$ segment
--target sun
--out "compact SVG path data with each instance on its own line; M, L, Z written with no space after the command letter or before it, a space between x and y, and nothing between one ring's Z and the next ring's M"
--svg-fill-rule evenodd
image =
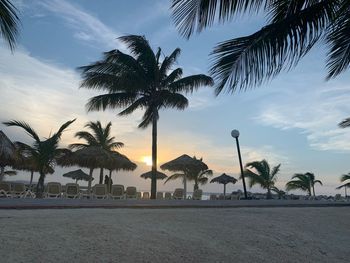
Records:
M143 156L142 158L142 162L143 162L148 166L152 166L152 160L151 156Z

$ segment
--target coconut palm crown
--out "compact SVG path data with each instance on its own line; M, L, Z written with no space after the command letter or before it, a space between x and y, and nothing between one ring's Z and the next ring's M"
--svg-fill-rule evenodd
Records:
M90 111L122 108L123 110L118 114L122 116L129 115L138 109L145 110L139 128L145 128L152 124L152 169L153 175L151 185L151 199L156 197L157 146L157 122L159 118L159 110L166 108L173 108L183 110L188 106L188 99L181 93L190 93L201 86L208 85L213 85L213 81L211 77L201 74L182 77L183 71L181 68L174 68L177 59L180 54L180 48L175 49L169 56L166 56L161 62L161 56L162 52L159 47L155 53L152 49L149 43L144 36L130 35L118 38L125 44L131 54L126 54L118 50L114 50L104 53L102 60L80 68L83 80L81 84L83 88L102 90L106 93L91 98L87 104L87 109Z
M294 174L291 181L287 182L286 186L286 190L288 191L292 190L296 190L298 189L307 192L310 197L313 193L313 196L315 196L315 190L314 186L318 183L318 184L322 185L322 182L319 180L315 180L315 175L312 173L308 172L303 174L300 173Z
M249 186L251 187L255 185L260 185L262 188L267 190L267 199L271 199L272 198L271 191L274 191L275 187L275 184L277 180L277 175L280 170L280 168L281 164L280 164L276 166L271 169L269 163L265 160L261 160L263 161L257 161L251 162L246 164L244 174L249 180Z
M110 121L104 128L99 120L95 122L89 122L84 126L92 131L92 133L85 131L80 131L75 134L75 137L82 139L86 141L86 143L76 143L69 145L69 148L74 149L81 149L93 146L97 146L107 151L113 151L120 148L125 145L121 142L116 142L114 136L111 136L111 128L112 124ZM100 174L99 183L102 184L103 180L103 168L100 168Z
M211 72L217 81L217 94L224 89L230 92L241 89L257 86L274 77L283 70L288 70L295 66L316 44L325 41L327 53L326 66L328 70L328 79L335 77L349 68L350 60L350 39L349 35L350 25L350 0L319 0L315 1L303 0L294 1L286 0L172 0L172 13L175 24L182 35L188 38L195 32L200 32L217 22L221 23L230 22L234 17L245 13L252 15L264 12L267 20L264 26L252 34L227 40L218 44L214 49L211 55L213 63L211 68Z
M30 145L20 142L16 142L16 145L20 147L23 154L27 154L35 163L35 165L38 169L40 176L38 182L36 191L37 193L37 197L41 198L43 193L44 187L44 182L46 174L52 170L56 163L56 158L60 157L66 153L67 149L60 148L58 147L62 134L75 120L75 119L65 123L59 128L57 132L53 134L49 137L42 140L37 133L28 123L21 121L11 120L13 121L4 122L5 125L10 126L14 126L22 128L34 141L32 145Z

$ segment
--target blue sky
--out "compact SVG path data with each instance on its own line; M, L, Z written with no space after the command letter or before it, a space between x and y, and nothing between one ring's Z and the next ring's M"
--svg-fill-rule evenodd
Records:
M151 129L142 130L136 129L143 112L138 112L128 117L116 117L117 112L110 111L94 113L86 113L84 106L88 98L99 93L78 89L80 77L75 68L99 60L102 52L117 48L125 52L125 47L115 39L119 36L130 34L145 35L154 49L160 46L166 55L178 46L182 51L178 64L184 68L184 74L207 73L210 64L208 55L216 43L236 36L247 35L264 25L263 15L242 17L224 25L216 25L202 33L187 40L180 37L171 20L168 0L121 0L117 1L55 0L19 1L14 2L21 11L22 29L18 48L13 56L5 46L0 46L0 87L3 101L0 105L1 120L18 119L27 121L45 137L69 119L78 118L76 122L63 137L62 146L76 141L72 135L90 120L112 121L115 136L126 145L122 152L138 163L140 167L133 173L119 173L113 179L126 185L135 185L143 190L149 189L150 182L139 179L139 174L149 169L142 161L144 157L151 155ZM215 97L212 88L203 88L191 96L189 108L182 112L167 110L160 113L159 132L159 164L185 153L202 157L216 175L225 172L238 177L238 162L230 132L234 128L239 129L244 162L266 159L273 165L282 164L278 186L282 188L294 173L311 171L324 182L324 187L317 187L317 193L335 194L340 175L349 171L350 130L337 128L337 122L350 115L350 91L348 87L350 78L348 72L336 79L326 83L325 56L324 46L319 45L294 69L255 89L233 95L225 94ZM30 141L21 130L0 126L12 140ZM60 175L68 169L57 168L55 174L47 177L47 181L69 182ZM171 190L180 185L180 181L166 184L158 183L160 190ZM203 187L205 191L221 191L221 186L210 184ZM21 173L15 179L27 179L29 174ZM241 188L240 181L228 191ZM252 191L261 191L257 186Z

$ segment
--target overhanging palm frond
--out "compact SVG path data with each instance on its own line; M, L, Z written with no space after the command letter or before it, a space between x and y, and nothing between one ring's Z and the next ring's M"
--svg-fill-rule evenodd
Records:
M20 20L17 14L18 11L16 7L8 0L1 0L0 3L0 31L1 35L9 46L12 52L14 50L16 45L18 34L18 29L20 24Z
M329 31L330 31L326 39L327 43L330 48L327 58L327 63L328 73L327 80L335 77L349 68L350 60L350 43L349 39L350 31L350 19L349 21L350 13L350 1L340 1L340 8L337 10L336 15L337 18L335 24L333 24Z
M259 0L184 0L173 0L171 8L173 11L172 16L176 26L181 34L187 38L189 38L195 31L200 32L205 28L212 25L215 21L223 22L231 19L236 13L247 11L258 11L265 3L265 1Z
M213 63L210 71L217 83L216 88L216 93L218 96L224 89L228 92L233 92L237 90L242 90L259 85L277 75L282 70L288 70L295 66L304 55L312 48L323 32L333 14L334 3L331 1L322 1L290 15L282 20L270 24L253 34L248 36L234 39L219 43L211 54Z

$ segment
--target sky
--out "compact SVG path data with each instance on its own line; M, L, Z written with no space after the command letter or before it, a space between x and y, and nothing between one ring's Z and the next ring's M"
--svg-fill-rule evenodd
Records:
M27 121L44 139L66 121L77 118L76 122L64 133L61 143L62 148L79 140L73 137L76 131L83 130L86 122L99 120L105 124L112 120L113 135L126 146L119 151L138 164L138 168L133 172L119 172L113 175L114 183L137 186L141 190L150 190L150 182L139 177L141 173L151 170L145 161L151 157L151 128L141 129L136 128L142 117L142 110L126 117L117 116L118 111L86 112L85 105L89 98L100 93L96 91L78 89L81 78L76 68L99 60L104 52L114 49L127 50L116 38L130 34L144 35L154 49L161 47L164 54L168 54L178 47L182 49L177 66L182 67L185 75L202 73L207 74L210 67L209 55L216 43L235 37L247 35L264 26L265 18L261 15L239 17L224 25L218 24L186 40L179 35L171 19L170 2L163 0L107 0L99 1L77 0L17 0L13 3L20 9L21 27L18 46L13 55L4 43L0 45L0 87L1 93L0 122L14 119ZM350 115L350 77L348 72L333 80L326 81L325 59L326 55L325 47L322 43L317 46L293 69L280 75L262 86L243 92L215 96L213 88L203 87L189 97L189 107L183 111L161 110L158 126L158 165L184 154L199 157L214 171L214 177L224 173L239 178L239 165L234 140L230 135L231 129L237 129L241 132L240 139L243 163L266 159L273 166L281 164L277 186L283 189L285 184L294 173L312 172L323 182L323 186L316 186L316 194L333 194L342 192L335 189L342 174L349 172L350 143L350 129L339 129L336 124ZM13 141L33 142L21 129L0 124L0 128ZM69 178L62 178L62 174L72 169L56 167L55 175L48 175L46 181L72 182ZM171 191L181 186L181 180L167 183L158 182L158 190ZM222 192L222 185L208 184L202 187L205 192ZM20 172L10 180L28 180L29 173ZM237 184L227 186L227 192L243 188L240 180ZM255 185L250 191L259 192L264 191ZM99 174L96 169L95 176Z

